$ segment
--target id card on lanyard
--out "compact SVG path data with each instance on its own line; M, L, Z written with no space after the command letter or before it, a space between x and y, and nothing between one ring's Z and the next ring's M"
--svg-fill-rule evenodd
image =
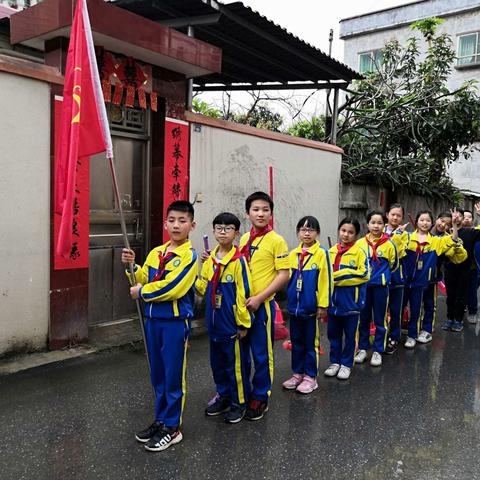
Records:
M298 293L302 291L303 287L303 270L306 265L312 256L311 252L305 262L303 262L304 259L307 254L307 252L303 253L302 251L302 254L298 256L298 267L296 283L296 290Z
M416 267L417 270L421 270L423 269L423 265L424 263L422 257L424 252L423 251L424 246L425 244L423 242L418 244L417 248Z

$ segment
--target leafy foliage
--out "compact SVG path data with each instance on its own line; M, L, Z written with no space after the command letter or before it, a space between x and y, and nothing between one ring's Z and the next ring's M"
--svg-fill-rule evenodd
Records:
M301 120L295 123L287 129L286 133L290 135L304 138L312 140L323 141L325 140L325 116L314 116L310 119L306 120Z
M426 43L426 55L421 59L419 41L412 36L403 49L397 41L390 41L383 49L383 63L380 69L367 75L366 79L357 82L350 92L344 111L344 120L339 128L337 144L345 150L342 174L345 181L376 181L379 185L393 189L406 189L418 194L454 199L458 193L447 174L448 165L460 158L469 158L473 148L472 144L480 139L480 102L474 82L468 82L452 92L447 87L447 80L455 60L455 54L450 37L446 34L436 35L437 19L426 19L411 26L420 30Z
M252 108L246 113L239 113L233 114L233 120L238 123L245 124L254 127L272 130L276 132L280 132L283 123L283 119L281 115L271 110L266 105L258 104L253 108Z
M214 118L221 118L222 116L220 110L208 104L208 103L197 98L194 98L192 102L193 111L200 114Z

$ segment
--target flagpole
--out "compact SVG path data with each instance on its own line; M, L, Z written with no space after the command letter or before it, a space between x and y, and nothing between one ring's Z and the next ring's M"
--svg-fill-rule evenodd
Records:
M127 232L124 214L121 203L115 167L113 157L109 156L108 158L112 179L115 199L118 209L122 233L125 247L130 250L130 245ZM146 337L145 328L141 306L140 299L136 299L135 301L142 334L142 335L149 373L151 375L151 366ZM136 285L134 263L130 263L129 268L132 286ZM155 398L157 396L152 384L153 394Z

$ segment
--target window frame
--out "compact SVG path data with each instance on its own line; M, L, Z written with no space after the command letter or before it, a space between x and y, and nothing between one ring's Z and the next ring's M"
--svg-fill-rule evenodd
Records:
M364 74L372 73L379 70L376 67L376 63L375 56L380 52L382 52L383 48L376 48L374 49L373 49L357 53L358 57L358 69L359 73ZM370 61L371 69L362 72L360 69L361 63L361 58L365 55L369 55ZM382 64L383 62L383 53L382 55ZM380 68L381 64L377 66Z
M456 61L455 68L462 68L472 66L476 66L480 65L480 30L474 30L457 35ZM461 38L463 38L472 35L476 35L475 48L475 52L471 55L460 56L460 46ZM467 58L469 57L473 57L474 61L466 63L460 63L461 58Z

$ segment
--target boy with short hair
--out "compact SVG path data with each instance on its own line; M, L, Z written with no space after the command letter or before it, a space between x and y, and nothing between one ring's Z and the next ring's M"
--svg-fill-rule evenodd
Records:
M288 246L285 240L273 230L270 224L272 217L274 205L270 196L263 192L255 192L245 199L246 214L252 225L250 232L243 235L240 241L240 248L247 260L251 271L252 281L252 292L246 303L247 308L254 313L254 320L246 338L251 350L255 368L252 384L252 391L246 417L250 420L260 420L268 410L268 400L271 393L274 367L273 350L275 311L274 295L289 281L289 253Z
M194 284L198 270L197 255L189 239L189 234L195 227L193 205L187 201L174 201L167 209L165 225L170 240L149 253L143 267L135 266L135 275L136 285L129 288L132 299L141 298L144 302L145 326L146 341L150 359L150 375L155 394L155 420L149 427L136 434L137 441L145 444L145 448L150 451L161 451L182 440L181 423L186 391L186 359L187 345L190 332L190 320L193 315L194 295ZM122 249L122 262L127 265L135 262L135 255L132 250Z
M240 221L234 214L226 212L218 214L213 221L214 234L218 244L203 265L200 277L196 283L197 292L206 297L206 308L205 315L210 338L210 359L213 376L216 386L216 395L204 411L207 416L215 416L227 412L224 418L226 423L238 423L244 418L250 389L250 382L247 370L248 346L242 341L251 325L253 315L245 306L246 298L250 296L251 280L247 262L233 242L239 233Z

